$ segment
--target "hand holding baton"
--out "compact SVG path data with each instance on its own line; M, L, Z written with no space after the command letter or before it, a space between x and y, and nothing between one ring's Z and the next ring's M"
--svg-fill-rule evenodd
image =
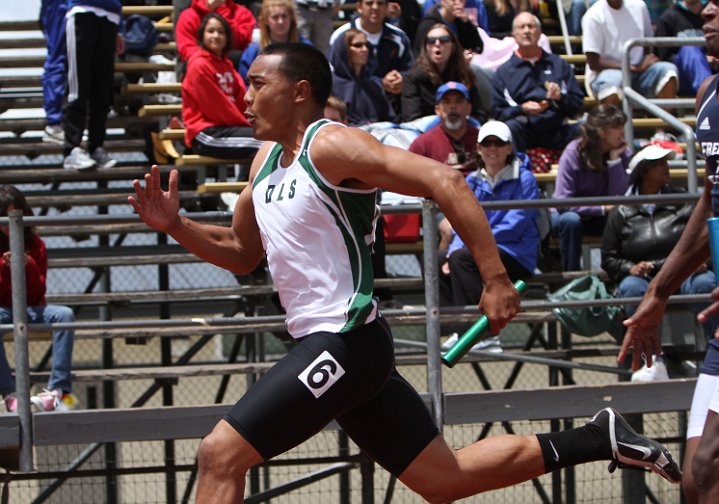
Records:
M477 343L485 338L490 325L489 320L486 315L482 315L458 340L441 358L442 362L446 365L451 368ZM527 284L523 280L518 280L514 285L521 297L527 292L528 288Z

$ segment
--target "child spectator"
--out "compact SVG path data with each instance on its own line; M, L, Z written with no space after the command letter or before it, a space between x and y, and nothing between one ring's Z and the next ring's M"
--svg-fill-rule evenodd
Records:
M29 323L73 323L75 319L73 311L65 306L47 305L45 300L47 267L47 251L43 240L27 225L24 230L27 319ZM52 351L52 367L47 389L41 393L31 397L32 403L40 410L47 411L72 409L78 402L72 393L71 370L74 336L74 331L70 329L61 329L53 332ZM9 228L3 225L0 229L0 253L2 253L2 264L0 268L0 324L9 324L13 323L11 271L10 267L11 257L9 249ZM5 352L5 346L0 335L0 392L8 412L16 412L17 402L15 394L15 384ZM22 193L16 187L3 184L0 188L0 215L6 217L11 210L22 210L24 216L32 216L33 212Z
M232 35L228 21L218 13L209 13L202 21L198 34L197 42L199 49L191 56L187 66L187 72L182 84L183 108L183 120L186 126L185 143L197 154L225 159L243 159L254 155L261 142L252 139L252 131L244 115L246 106L244 101L245 87L243 82L232 63L226 56L227 52L232 45Z

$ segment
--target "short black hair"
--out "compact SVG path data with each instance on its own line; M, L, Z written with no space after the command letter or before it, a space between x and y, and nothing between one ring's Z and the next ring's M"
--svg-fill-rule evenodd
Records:
M214 12L209 12L203 19L198 29L197 36L197 42L202 49L208 50L204 43L204 32L209 20L214 19L218 20L224 28L226 36L226 43L221 55L225 56L232 46L233 42L232 37L232 30L228 21L222 16Z
M261 50L260 55L282 55L282 60L279 67L280 72L290 81L295 82L306 80L310 83L313 97L318 104L324 107L332 89L332 75L329 63L323 52L311 45L298 42L282 42L270 44Z

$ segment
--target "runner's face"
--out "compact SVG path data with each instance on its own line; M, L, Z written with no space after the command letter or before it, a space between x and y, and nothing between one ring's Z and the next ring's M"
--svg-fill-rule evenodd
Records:
M704 21L703 29L707 44L707 52L710 56L719 57L719 0L710 0L701 12Z
M271 55L261 55L256 58L248 71L248 82L249 86L245 95L246 110L245 115L250 125L253 129L253 136L259 140L277 140L289 128L294 104L295 86L280 72L279 67L283 56L275 54Z

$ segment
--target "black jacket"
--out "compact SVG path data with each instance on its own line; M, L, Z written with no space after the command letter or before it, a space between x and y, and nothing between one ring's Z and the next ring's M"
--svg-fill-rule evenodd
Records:
M428 74L414 67L411 71L404 75L404 84L403 82L401 109L402 113L401 117L403 122L410 121L422 117L435 114L435 103L437 86L433 84ZM471 86L469 89L472 108L471 115L477 119L481 119L479 92L476 86Z
M651 215L644 206L619 205L610 211L604 230L601 249L602 267L613 281L617 284L627 276L632 266L642 261L648 261L654 263L654 275L658 272L679 239L692 212L694 206L681 204L674 205L658 204ZM667 186L661 190L662 194L685 192L682 190Z
M442 17L439 6L427 14L419 23L414 42L414 54L419 56L426 34L434 24L444 24L453 30L459 40L461 46L465 49L470 49L476 53L481 53L483 49L483 43L476 26L469 20L464 20L457 18L451 23Z

